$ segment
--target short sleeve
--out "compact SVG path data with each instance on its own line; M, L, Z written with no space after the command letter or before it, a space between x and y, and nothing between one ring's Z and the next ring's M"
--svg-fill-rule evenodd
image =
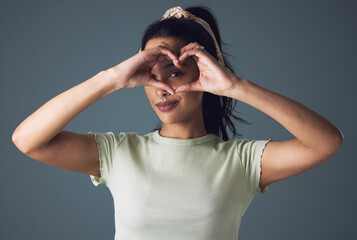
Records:
M238 141L238 152L241 159L248 182L250 188L254 194L259 192L264 194L269 190L270 184L267 185L262 188L259 187L260 182L261 170L261 160L264 150L266 146L272 139L264 140L250 140L243 139Z
M93 135L97 146L99 158L99 164L101 177L90 175L91 180L94 185L97 186L100 184L108 185L112 172L114 166L114 162L113 160L116 154L117 149L122 140L125 138L125 133L120 133L117 137L113 132L99 133L94 133L90 131L87 133Z

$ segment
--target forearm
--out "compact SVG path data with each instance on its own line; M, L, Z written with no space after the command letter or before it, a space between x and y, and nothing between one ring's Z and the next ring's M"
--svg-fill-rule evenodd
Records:
M334 153L340 146L343 140L343 136L339 129L337 128L327 120L305 106L289 98L273 92L245 79L241 79L234 82L237 82L232 97L238 100L246 103L270 116L281 124L305 146L313 150L328 153Z
M92 104L115 90L110 78L112 76L106 71L102 71L89 79L54 97L25 119L15 130L12 137L14 144L23 152L28 152L41 146L51 140L55 136L76 116Z

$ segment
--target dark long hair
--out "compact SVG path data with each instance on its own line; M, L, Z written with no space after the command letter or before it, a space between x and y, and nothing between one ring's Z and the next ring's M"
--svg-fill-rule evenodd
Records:
M163 37L173 37L181 39L188 43L193 42L197 42L203 46L212 56L218 60L214 42L208 32L199 24L193 20L182 18L169 18L162 21L158 20L149 25L145 31L141 43L141 49L144 50L147 42L151 39ZM228 97L215 95L208 92L204 92L202 102L204 124L207 132L215 134L221 137L225 141L229 140L226 127L228 126L234 136L236 135L241 136L237 131L232 119L234 119L242 123L249 124L250 123L233 114L237 100ZM215 16L209 8L201 5L202 6L194 6L186 8L185 10L206 21L210 26L216 38L216 40L221 50L226 67L234 73L233 69L226 58L227 54L222 50L222 42Z

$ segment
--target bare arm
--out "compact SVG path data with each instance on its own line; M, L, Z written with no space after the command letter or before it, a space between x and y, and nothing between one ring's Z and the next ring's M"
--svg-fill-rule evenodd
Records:
M72 119L89 106L100 99L118 89L114 87L111 74L109 70L100 72L91 78L58 95L50 100L24 120L15 130L12 136L13 141L20 151L34 159L51 165L69 170L92 173L98 164L98 159L96 145L93 136L87 134L82 135L62 130ZM91 164L84 165L86 164L78 159L84 159Z
M54 137L76 116L92 104L115 90L110 80L108 73L104 71L102 71L86 81L79 84L51 99L23 121L15 130L13 134L13 141L18 148L24 153L28 153L42 146Z
M340 130L320 115L303 105L289 98L259 86L256 84L245 79L236 80L237 86L231 97L235 98L248 104L265 113L277 121L297 138L285 141L273 141L267 144L262 157L262 172L260 184L261 187L271 183L297 175L325 161L337 152L343 142L343 135Z
M158 87L173 92L172 87L165 83L156 80L151 77L151 70L158 62L163 60L165 55L177 63L177 56L173 54L172 50L165 46L160 45L143 51L115 66L107 70L100 72L91 78L82 83L77 85L53 98L46 103L24 120L15 130L12 136L12 140L18 149L28 156L34 159L50 165L68 170L90 174L100 177L98 153L95 140L93 136L89 134L79 134L72 132L62 130L72 119L85 109L95 102L107 95L122 88L129 88L146 85Z
M267 144L262 156L262 171L260 183L261 187L273 182L291 177L303 172L325 161L338 151L343 142L343 135L340 130L327 120L307 107L289 98L264 88L246 79L239 78L228 69L219 64L206 50L200 50L200 44L196 43L190 43L181 49L181 55L179 59L181 63L189 56L194 56L200 71L200 78L195 82L191 83L187 83L177 87L176 92L189 91L206 91L218 95L230 97L246 103L263 112L277 121L297 138L285 141L272 141Z

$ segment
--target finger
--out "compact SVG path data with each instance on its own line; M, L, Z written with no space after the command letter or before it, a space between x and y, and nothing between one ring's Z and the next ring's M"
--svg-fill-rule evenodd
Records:
M163 55L159 55L158 60L156 64L161 64L165 62L172 62L172 60L169 56L165 55L161 54Z
M150 48L151 49L152 49L154 54L162 54L167 56L169 60L173 62L174 63L176 67L181 67L181 65L179 61L178 60L178 52L168 44L164 42L161 42Z
M198 82L200 81L198 81L191 83L187 83L179 86L176 88L175 93L183 92L188 91L203 91L203 90L200 83Z
M192 42L188 44L187 45L180 49L180 55L182 55L185 51L190 50L195 48L199 48L201 45L199 43L195 42Z
M169 60L170 60L174 63L176 67L180 67L181 65L180 60L179 62L178 56L174 55L170 50L166 49L164 49L160 50L161 55L162 54L166 54L167 57L168 55Z
M164 43L163 41L153 46L152 48L159 47L164 47L169 49L176 54L177 54L176 50L170 46L170 45L165 42Z
M159 81L154 79L150 79L148 83L146 85L154 87L165 90L171 94L174 94L175 92L175 90L168 84L161 81Z
M170 60L174 63L176 67L179 67L181 65L179 61L178 56L174 54L171 50L164 47L160 46L157 53L162 54L163 54L169 57Z
M164 46L165 47L172 51L177 57L178 53L176 50L176 49L173 48L168 44L164 42L161 42Z
M187 59L185 58L192 56L197 63L198 59L204 56L205 56L202 50L200 50L196 48L188 50L182 54L179 58L180 63L181 62L183 62Z

